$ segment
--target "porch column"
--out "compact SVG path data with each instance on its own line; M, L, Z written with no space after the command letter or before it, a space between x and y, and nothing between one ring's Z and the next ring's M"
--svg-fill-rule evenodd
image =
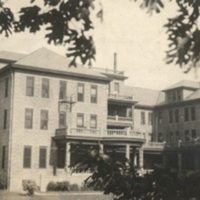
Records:
M104 153L104 145L100 143L99 146L99 153L102 154Z
M130 145L128 143L126 146L126 157L130 162Z
M70 170L69 166L71 162L70 160L71 156L70 147L71 147L71 143L70 142L66 142L66 149L65 162L65 166L66 172L69 172Z
M182 156L181 152L178 152L178 170L181 171L182 169Z
M139 149L139 167L142 171L143 170L143 166L144 156L143 146L142 145Z

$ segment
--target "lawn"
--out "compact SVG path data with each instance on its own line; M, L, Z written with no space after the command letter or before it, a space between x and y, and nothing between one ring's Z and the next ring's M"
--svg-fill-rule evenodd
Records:
M111 196L107 195L97 194L76 193L69 193L63 194L65 193L45 194L37 194L32 197L24 196L26 195L21 195L16 193L4 192L0 192L0 200L112 200Z

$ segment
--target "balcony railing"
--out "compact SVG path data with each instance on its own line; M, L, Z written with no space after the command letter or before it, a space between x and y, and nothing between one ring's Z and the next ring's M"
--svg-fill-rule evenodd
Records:
M101 131L97 129L93 129L77 128L72 128L68 130L67 131L67 127L66 129L57 129L56 131L56 135L57 137L70 136L86 136L106 138L110 137L117 138L123 138L141 139L145 139L145 137L143 133L137 132L133 130L129 130L113 129Z
M149 149L164 149L165 143L164 142L160 143L162 142L147 142L144 144L144 148Z
M108 98L110 99L123 100L127 100L132 101L133 100L133 96L129 96L117 94L110 94L112 93L108 94Z
M118 123L122 122L127 123L132 123L133 121L133 119L129 117L123 117L116 115L114 116L108 116L107 118L109 123L110 122L120 122Z
M191 141L187 141L181 142L183 141L178 141L174 142L166 143L166 147L171 148L187 147L200 146L200 141L198 140L195 140Z
M115 138L120 137L120 138L122 137L141 139L146 139L144 138L144 134L142 134L142 133L131 130L125 130L115 129L111 129L109 130L105 130L104 133L104 137L111 137Z
M124 71L119 71L106 68L101 68L93 67L95 68L91 68L93 69L100 72L109 74L122 75L123 76L124 75Z

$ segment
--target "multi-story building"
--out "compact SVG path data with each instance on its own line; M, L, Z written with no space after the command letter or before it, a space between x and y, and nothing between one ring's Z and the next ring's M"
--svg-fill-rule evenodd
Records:
M178 146L173 143L169 146L169 141L176 142L175 137L177 131L188 130L188 138L196 138L200 129L198 125L198 88L198 84L186 82L181 87L179 84L162 91L126 86L124 82L127 78L122 71L117 71L116 64L113 70L107 69L88 68L80 66L70 68L68 59L45 48L41 48L33 53L26 55L8 52L0 52L0 159L0 176L7 184L10 191L18 191L22 189L22 181L28 179L34 180L42 190L46 190L46 185L51 181L67 180L71 182L80 182L89 174L85 173L71 175L71 169L79 160L83 153L92 147L109 154L114 151L119 160L125 156L133 161L133 163L142 173L146 170L152 169L153 164L163 162L163 155L170 155L184 143ZM185 124L181 117L183 112L188 113L188 120ZM75 151L78 144L81 152ZM168 113L173 119L168 121ZM180 164L180 159L182 154L178 154ZM180 118L177 123L177 114ZM186 142L186 131L184 137Z

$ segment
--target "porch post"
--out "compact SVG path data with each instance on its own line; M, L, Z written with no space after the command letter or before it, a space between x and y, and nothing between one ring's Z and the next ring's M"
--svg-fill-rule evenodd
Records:
M178 152L178 170L181 171L182 169L182 156L181 152Z
M142 172L143 170L143 166L144 154L143 156L144 153L143 148L143 144L139 149L139 167L141 170Z
M104 153L104 145L100 143L99 146L99 153L102 154Z
M70 170L69 166L71 162L70 160L71 156L70 148L71 144L70 142L66 142L66 153L65 157L66 155L65 160L65 166L66 172L69 172Z
M128 144L126 144L126 157L130 162L130 145Z

